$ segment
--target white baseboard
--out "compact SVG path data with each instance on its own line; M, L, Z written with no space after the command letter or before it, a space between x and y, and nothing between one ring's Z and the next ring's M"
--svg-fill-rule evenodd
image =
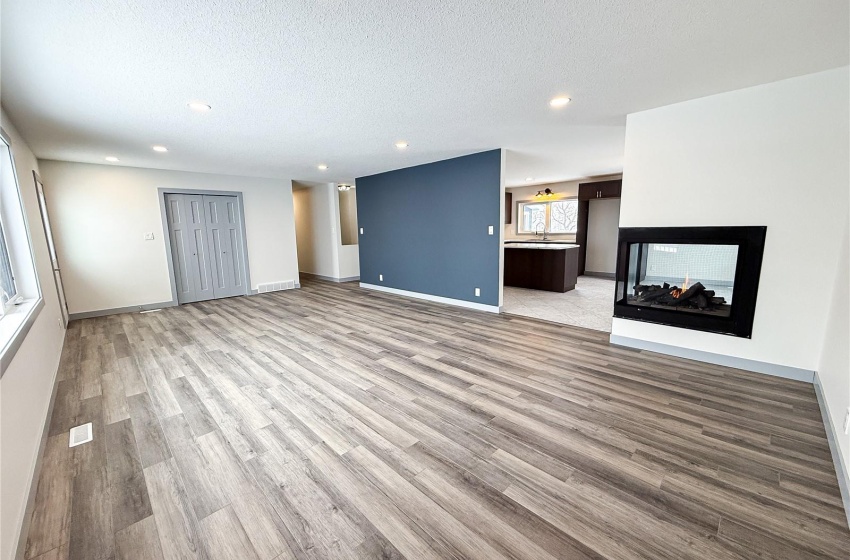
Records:
M837 428L832 422L832 417L829 411L828 405L817 373L815 373L814 380L814 387L821 413L833 461L835 468L848 525L850 528L850 471L844 461L839 447L836 435L838 433Z
M360 287L397 295L462 307L495 313L501 312L499 306L482 304L456 299L392 288L360 282Z
M784 378L813 383L815 372L811 370L736 357L722 355L709 352L685 348L612 334L609 339L611 344L626 347L650 351L703 362L757 372Z
M99 317L119 314L153 310L176 306L177 302L162 302L158 303L146 304L132 306L90 311L85 312L71 313L69 316L69 322L82 319Z

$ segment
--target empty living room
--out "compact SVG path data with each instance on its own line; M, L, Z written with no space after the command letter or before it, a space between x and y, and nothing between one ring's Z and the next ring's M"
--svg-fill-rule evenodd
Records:
M289 560L362 559L771 560L850 559L850 3L845 0L457 1L365 0L81 0L0 0L0 560Z

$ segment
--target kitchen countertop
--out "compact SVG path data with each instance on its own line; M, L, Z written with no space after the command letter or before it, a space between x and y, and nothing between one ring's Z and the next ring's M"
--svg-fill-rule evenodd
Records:
M506 243L504 248L523 249L556 250L561 250L574 248L578 248L580 245L565 243Z

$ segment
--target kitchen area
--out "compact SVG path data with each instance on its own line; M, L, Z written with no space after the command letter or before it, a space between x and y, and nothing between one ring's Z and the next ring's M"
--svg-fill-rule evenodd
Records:
M622 180L620 175L565 182L511 187L505 189L504 262L504 312L602 331L610 332L613 313L615 272L620 198Z

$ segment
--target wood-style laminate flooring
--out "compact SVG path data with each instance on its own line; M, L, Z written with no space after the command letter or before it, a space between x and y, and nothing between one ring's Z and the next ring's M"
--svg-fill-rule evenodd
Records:
M848 558L850 537L814 391L808 384L609 346L607 334L511 316L498 316L367 291L355 286L312 281L297 290L193 304L146 314L128 314L72 322L68 331L59 374L59 385L26 548L27 559L255 559L392 558L659 559ZM95 441L68 449L68 428L93 421Z

